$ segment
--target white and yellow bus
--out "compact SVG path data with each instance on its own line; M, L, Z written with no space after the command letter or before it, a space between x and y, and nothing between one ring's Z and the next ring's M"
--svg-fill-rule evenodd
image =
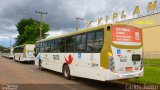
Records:
M9 49L4 49L3 51L2 49L1 55L2 57L6 57L7 55L8 52L9 54Z
M26 62L31 62L35 60L34 54L34 50L35 46L34 44L25 44L23 45L22 45L14 47L14 52L13 50L14 56L14 60L16 61L23 62L28 61Z
M142 30L139 28L131 26L125 25L116 25L112 24L114 25L103 25L90 28L78 31L47 39L42 39L44 40L37 41L35 48L35 54L36 56L35 65L38 65L41 70L44 68L63 73L63 75L66 79L70 79L71 76L73 76L91 79L103 81L121 79L123 79L135 77L139 77L143 76L143 63L142 44L143 46L142 39Z
M2 56L10 59L13 59L13 48L7 48L9 49L4 49L1 53Z

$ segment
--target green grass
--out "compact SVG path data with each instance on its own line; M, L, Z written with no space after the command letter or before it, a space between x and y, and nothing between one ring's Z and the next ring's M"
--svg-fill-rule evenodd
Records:
M160 59L155 59L147 58L145 59L144 60L144 65L150 64L151 65L155 65L153 64L157 65L160 65Z
M155 60L155 58L153 61L149 60L154 64L159 64L159 65L151 66L147 65L148 63L147 64L147 59L145 59L144 62L145 66L144 67L144 76L139 78L133 78L128 81L144 84L160 84L160 63L160 59Z

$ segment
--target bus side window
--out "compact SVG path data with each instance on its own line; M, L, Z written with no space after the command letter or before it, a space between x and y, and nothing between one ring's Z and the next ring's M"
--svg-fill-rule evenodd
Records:
M45 52L50 52L50 49L51 41L46 41L45 44Z
M87 51L85 52L95 52L94 44L95 36L95 32L89 32L87 35Z
M81 35L76 35L76 39L75 50L77 52L85 52L86 50L86 43L85 45L86 39L86 35L84 34L79 34Z
M20 47L20 53L23 53L24 49L24 47Z
M100 30L96 32L96 36L94 48L95 48L96 52L100 52L103 46L103 40L104 36L103 33L104 35L103 30Z
M39 50L39 43L36 44L34 49L35 53L34 55L37 56L40 51Z
M43 43L44 51L46 54L47 45L47 41L46 41L44 42Z
M66 52L74 52L74 36L68 36L70 37L66 37Z
M37 51L38 54L40 51L40 43L38 43L36 51Z
M55 40L51 40L50 52L54 52L55 46Z
M94 53L99 52L100 52L103 46L103 41L104 35L103 34L103 30L97 30L99 31L89 32L87 35L87 51L85 52L96 52Z
M80 51L85 52L86 52L86 34L84 34L86 33L82 34L82 40L81 44L82 50Z
M62 38L61 41L61 45L60 52L65 52L65 38Z
M81 40L81 35L76 35L76 40L75 49L78 53L80 51L79 44L80 46Z
M40 53L44 52L44 48L43 43L42 41L40 44Z
M56 39L54 43L54 48L53 52L55 52L55 54L58 50L58 39Z
M59 39L58 40L58 52L65 52L65 38L61 38Z

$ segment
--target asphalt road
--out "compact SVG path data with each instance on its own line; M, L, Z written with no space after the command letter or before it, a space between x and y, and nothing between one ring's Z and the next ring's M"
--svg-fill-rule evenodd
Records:
M62 74L53 71L47 70L41 71L33 64L25 64L17 62L16 62L13 60L0 57L0 90L38 90L123 90L125 89L125 85L109 82L104 82L92 80L80 78L76 78L71 80L67 80L62 77Z

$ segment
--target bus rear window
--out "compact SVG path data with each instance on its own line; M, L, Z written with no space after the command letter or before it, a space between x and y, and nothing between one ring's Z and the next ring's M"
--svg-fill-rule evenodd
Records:
M140 61L141 57L139 54L133 54L132 57L132 61Z
M126 45L141 45L142 39L142 34L141 29L134 27L130 26L126 26L120 25L122 26L112 26L112 40L115 44Z

